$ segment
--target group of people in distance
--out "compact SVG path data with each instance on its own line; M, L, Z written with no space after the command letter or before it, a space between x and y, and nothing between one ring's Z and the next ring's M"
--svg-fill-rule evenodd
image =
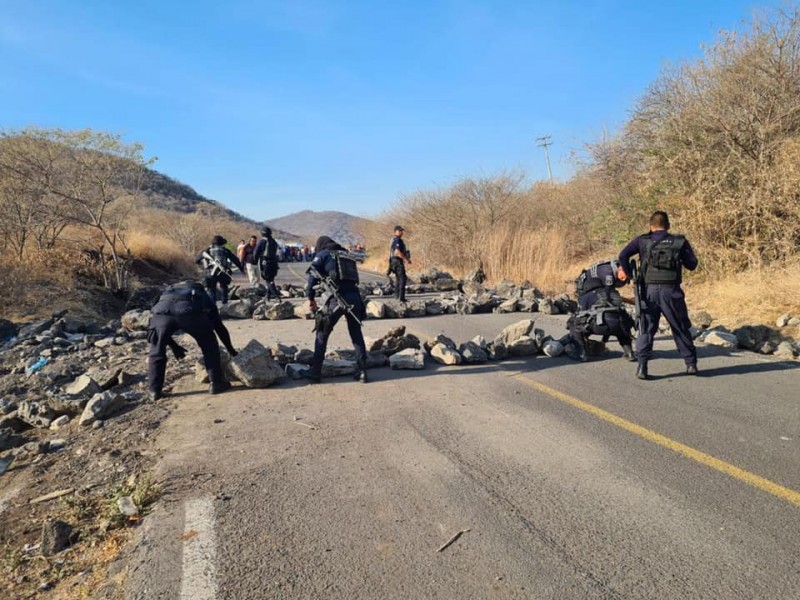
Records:
M699 261L685 236L671 234L669 219L664 211L651 214L648 233L638 236L623 248L617 260L605 261L586 270L578 280L579 310L568 322L571 334L583 350L581 358L585 360L590 336L616 337L622 347L625 359L638 362L636 376L643 380L649 379L648 364L653 355L653 345L662 314L669 324L677 347L685 362L687 374L697 375L697 355L690 330L691 325L682 286L682 269L695 270ZM224 305L228 300L231 267L236 266L255 286L259 274L267 284L267 297L281 298L274 282L278 271L277 246L270 228L264 227L260 241L252 236L239 256L226 249L223 236L214 236L212 244L195 257L207 272L203 285L187 280L167 288L153 308L148 331L150 346L148 366L148 386L151 399L161 398L163 391L168 347L179 361L186 353L172 337L177 331L184 331L196 340L202 352L210 383L209 392L215 394L230 389L230 384L222 372L217 336L232 357L237 355L229 334L221 319L216 303L217 297ZM356 262L345 248L326 235L317 240L306 287L311 312L325 311L324 326L317 325L313 362L303 376L313 384L321 381L322 365L330 334L337 322L344 316L357 358L356 382L367 382L366 350L361 324L366 316L365 305L358 288L359 279ZM406 266L412 264L411 256L403 239L405 229L397 224L390 244L388 273L396 276L395 296L405 303ZM617 289L630 281L634 275L632 259L638 255L640 262L641 310L635 355L632 346L632 320ZM316 301L316 288L319 283L329 292L322 307Z

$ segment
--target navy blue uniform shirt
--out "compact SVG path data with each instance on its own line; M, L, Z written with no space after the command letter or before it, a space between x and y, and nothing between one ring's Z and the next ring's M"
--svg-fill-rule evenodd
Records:
M405 257L407 252L405 244L402 238L395 235L392 239L390 246L390 258L396 258L395 250L400 250L401 254Z
M631 266L630 262L632 257L638 254L641 256L644 250L645 242L642 236L637 236L623 248L619 256L619 261L628 278L632 277ZM688 240L686 240L680 252L680 260L682 264L687 270L691 271L695 270L698 264L698 260ZM670 235L667 231L659 230L651 233L651 238L653 242L658 242Z
M332 253L327 250L318 251L311 265L324 277L330 276L336 273L336 261ZM360 297L356 283L349 281L341 281L338 285L343 297L347 298L354 292ZM314 300L315 296L314 286L319 283L319 279L311 274L308 275L307 286L306 290L309 301Z

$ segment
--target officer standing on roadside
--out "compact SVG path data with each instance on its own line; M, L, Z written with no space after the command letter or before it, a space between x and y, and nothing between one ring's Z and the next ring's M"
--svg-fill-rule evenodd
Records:
M697 354L690 331L691 324L681 284L683 267L693 272L699 261L685 236L668 233L670 226L668 215L662 211L656 211L650 217L650 232L634 239L620 252L619 261L627 276L632 276L631 258L638 253L641 261L641 274L645 287L645 302L639 334L637 338L638 379L648 380L648 361L653 357L653 345L662 313L670 325L674 341L685 362L687 375L697 375Z
M405 266L406 264L411 265L410 255L403 240L404 227L397 225L394 228L394 234L390 243L389 272L396 274L396 282L395 297L402 302L406 302L405 294L407 280Z
M279 268L277 255L278 245L272 236L272 230L268 227L264 227L261 231L262 237L257 244L254 255L256 263L260 265L261 274L266 283L267 291L267 301L273 296L278 300L282 299L274 282Z
M226 379L222 371L219 349L215 332L231 356L238 354L232 345L229 333L221 319L215 303L210 299L203 286L193 281L183 281L166 289L153 308L147 332L147 338L150 344L148 363L148 394L151 400L161 399L165 376L167 359L166 354L167 346L171 347L176 359L181 360L187 352L171 337L180 329L195 339L200 347L210 383L209 392L214 395L225 391L232 386Z
M202 264L207 274L204 280L204 284L210 298L216 302L217 298L217 285L221 291L221 300L224 305L228 303L228 287L232 280L231 275L233 264L244 274L244 268L238 257L225 247L227 240L220 235L215 235L212 240L212 244L196 256L195 263Z
M307 294L310 310L317 314L314 356L310 370L301 371L301 376L313 383L320 383L322 367L329 337L334 327L342 316L346 319L349 334L356 353L358 368L354 375L355 380L362 383L367 383L366 364L366 347L360 322L366 318L366 310L358 288L359 277L355 260L348 257L345 249L329 237L321 236L315 245L316 253L310 267L307 285ZM321 308L317 306L314 287L321 281L319 277L332 280L333 284L337 287L342 300L350 306L353 314L340 305L333 295L329 295Z

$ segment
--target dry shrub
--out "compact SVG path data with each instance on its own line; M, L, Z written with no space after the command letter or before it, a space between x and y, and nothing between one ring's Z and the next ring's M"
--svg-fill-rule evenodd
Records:
M126 240L129 249L134 258L145 260L173 273L180 274L189 274L195 271L194 256L178 245L163 236L137 230L129 233Z

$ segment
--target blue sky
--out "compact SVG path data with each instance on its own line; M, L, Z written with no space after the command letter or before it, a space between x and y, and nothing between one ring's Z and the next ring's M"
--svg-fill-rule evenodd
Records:
M304 209L330 209L365 215L377 214L404 193L451 183L460 177L490 175L502 170L522 170L532 179L546 177L545 157L533 138L551 133L555 177L567 178L572 171L570 154L623 122L632 105L665 64L699 56L701 44L713 41L719 29L735 27L756 8L780 3L730 0L508 2L504 1L303 1L277 2L246 0L216 1L0 0L0 127L11 130L29 125L69 128L89 127L116 132L145 145L147 156L158 156L157 169L259 221Z

